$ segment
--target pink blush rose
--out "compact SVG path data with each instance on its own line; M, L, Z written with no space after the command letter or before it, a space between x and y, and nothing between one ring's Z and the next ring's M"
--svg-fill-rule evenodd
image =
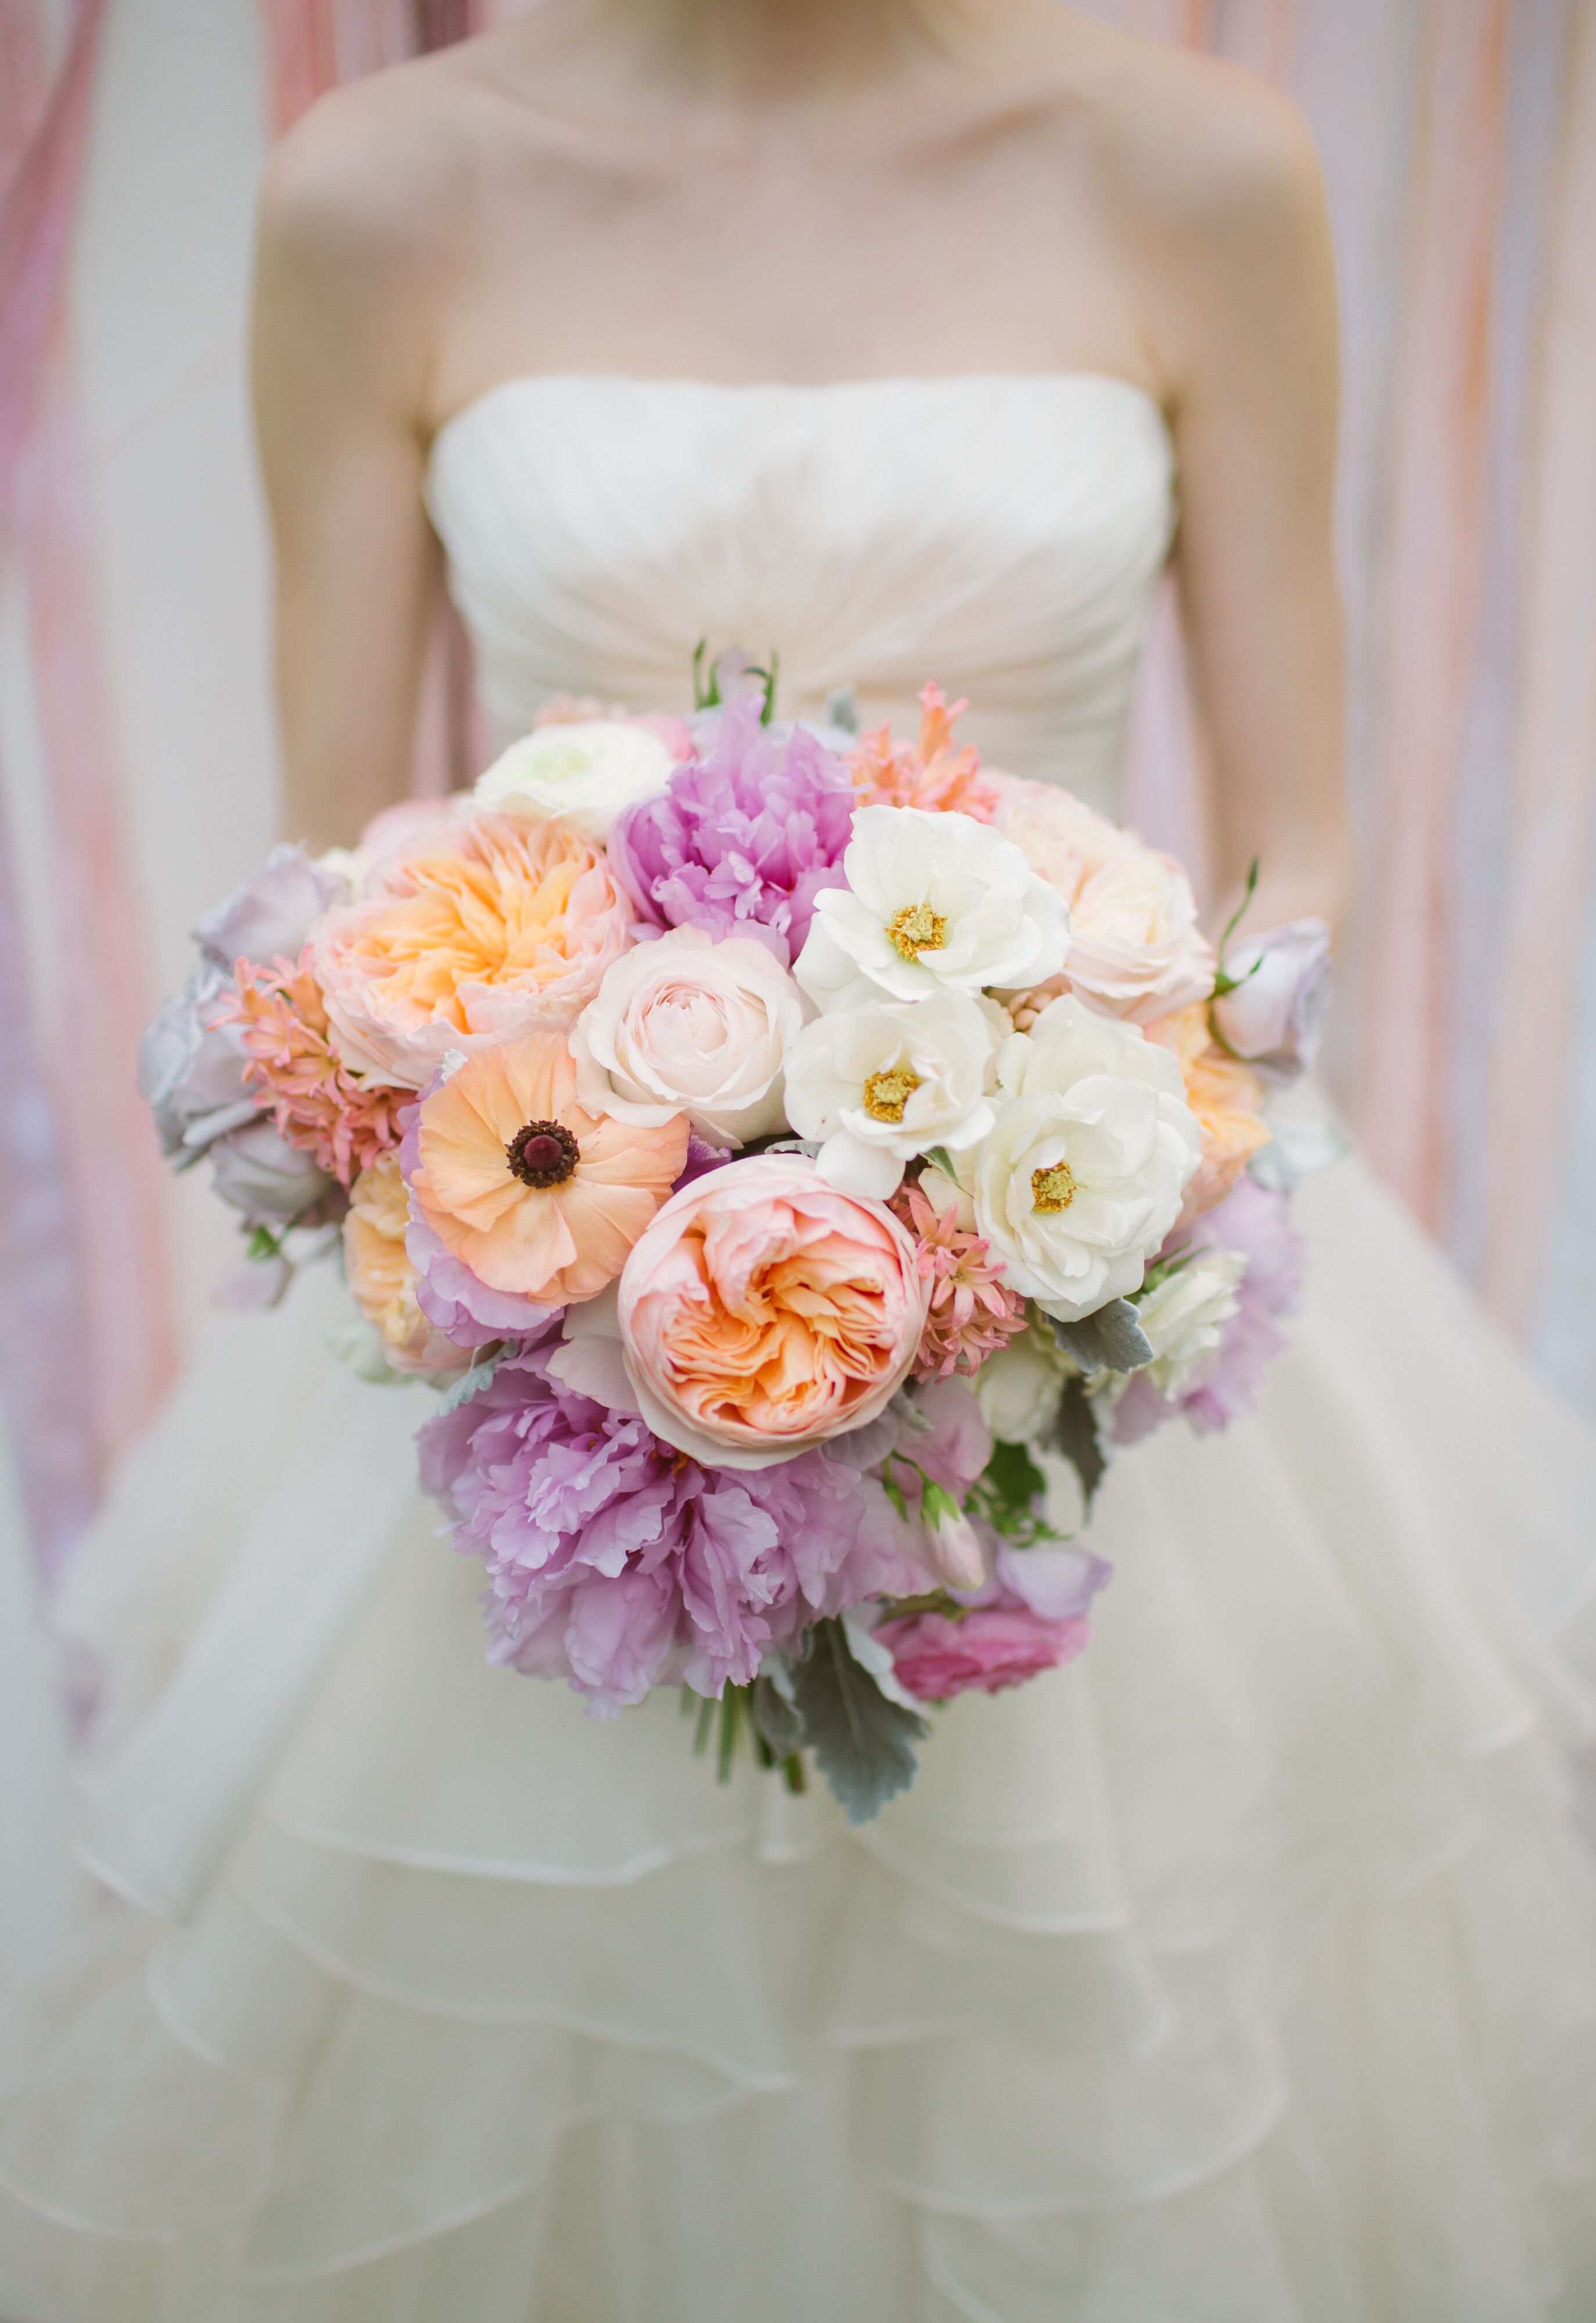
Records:
M990 1694L1023 1684L1076 1657L1089 1640L1089 1621L1084 1613L1059 1620L1046 1620L1024 1605L1001 1604L973 1608L958 1621L931 1611L882 1624L873 1634L892 1653L896 1678L908 1693L922 1702L942 1703L975 1687Z

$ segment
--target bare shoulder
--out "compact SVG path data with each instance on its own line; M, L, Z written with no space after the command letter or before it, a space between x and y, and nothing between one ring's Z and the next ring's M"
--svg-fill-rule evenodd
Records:
M1170 237L1188 258L1206 243L1223 257L1224 239L1240 228L1285 233L1316 230L1324 212L1321 172L1311 133L1297 106L1257 73L1225 60L1076 18L1075 78L1093 120L1096 153L1115 199L1149 232Z
M1124 253L1142 286L1156 363L1173 391L1230 349L1295 346L1313 363L1324 363L1335 330L1334 268L1321 170L1311 134L1298 107L1258 74L1225 60L1134 37L1076 16L1072 87L1089 130L1095 180Z
M390 69L333 91L315 103L278 143L267 166L258 228L263 262L353 278L375 268L390 288L395 272L420 271L446 251L469 204L476 131L469 87L440 60L428 59Z

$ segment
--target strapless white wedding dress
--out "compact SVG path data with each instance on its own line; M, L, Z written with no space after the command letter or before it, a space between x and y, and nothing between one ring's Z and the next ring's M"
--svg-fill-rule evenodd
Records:
M337 1289L306 1279L275 1317L222 1322L68 1584L62 1620L101 1658L104 1709L84 1763L84 1851L116 1898L23 2028L0 2128L0 2310L14 2323L1566 2323L1596 2316L1596 1896L1565 1780L1596 1706L1596 1446L1538 1385L1393 1205L1353 1162L1309 1185L1310 1302L1258 1416L1216 1440L1169 1428L1114 1469L1092 1534L1116 1568L1083 1660L1022 1691L940 1712L917 1786L862 1832L747 1768L718 1788L667 1699L603 1723L564 1691L485 1665L475 1564L452 1556L409 1481L421 1391L361 1386L322 1353ZM905 722L926 677L973 698L967 730L995 762L1113 805L1135 660L1173 519L1170 449L1158 410L1131 386L1089 376L748 389L558 378L510 382L467 409L437 441L428 491L494 717L517 731L550 689L680 707L698 638L780 653L784 710L818 714L835 685Z

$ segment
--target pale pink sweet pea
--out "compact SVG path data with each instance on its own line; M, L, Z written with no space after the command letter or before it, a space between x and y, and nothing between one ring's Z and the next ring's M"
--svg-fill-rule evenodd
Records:
M1234 987L1213 1000L1214 1026L1228 1048L1273 1081L1289 1082L1314 1064L1322 1022L1330 990L1331 960L1329 929L1321 918L1302 918L1243 943L1230 953L1224 966Z
M928 1294L911 1238L885 1206L842 1193L824 1183L811 1162L797 1156L771 1154L732 1162L686 1186L667 1202L635 1245L620 1278L619 1314L627 1368L649 1427L681 1451L721 1465L757 1469L862 1426L882 1412L912 1366L923 1332Z

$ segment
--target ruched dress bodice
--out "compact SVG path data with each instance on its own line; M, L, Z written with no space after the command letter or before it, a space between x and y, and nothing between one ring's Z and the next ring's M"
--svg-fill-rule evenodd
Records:
M744 387L559 375L511 380L466 406L435 440L427 504L448 556L451 589L472 637L484 702L502 740L526 730L543 699L560 691L654 711L690 708L692 656L699 640L778 656L783 712L821 718L832 690L851 685L863 718L913 730L915 693L929 678L972 702L961 731L993 764L1069 786L1112 809L1140 647L1173 523L1172 448L1160 409L1142 389L1108 375L1078 373Z

